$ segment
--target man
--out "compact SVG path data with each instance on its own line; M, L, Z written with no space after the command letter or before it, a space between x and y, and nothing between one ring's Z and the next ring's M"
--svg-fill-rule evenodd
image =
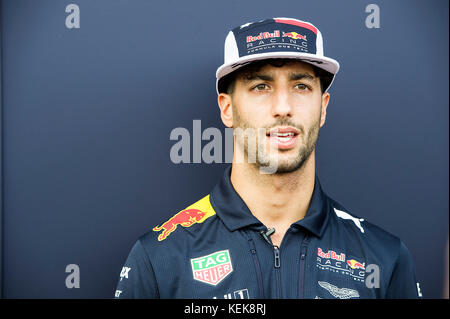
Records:
M328 90L339 68L338 62L324 56L321 32L313 25L296 19L276 18L242 25L230 31L225 42L225 62L217 71L218 103L223 124L235 130L233 162L211 193L178 213L140 238L133 247L122 270L115 295L119 298L359 298L417 298L421 296L410 254L404 244L396 237L352 214L344 207L324 193L315 172L315 146L320 128L324 125L330 96Z

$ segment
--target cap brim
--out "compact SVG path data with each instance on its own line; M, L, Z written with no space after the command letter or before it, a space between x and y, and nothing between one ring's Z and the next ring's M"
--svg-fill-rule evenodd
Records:
M217 69L216 74L216 89L218 93L217 84L220 79L225 76L250 63L258 60L262 60L272 58L287 58L298 59L306 63L311 64L328 72L334 75L338 72L340 67L339 63L335 60L331 58L325 57L318 57L317 55L308 53L286 52L273 52L269 53L264 53L249 55L238 60L240 61L224 64Z
M238 60L240 61L224 64L217 69L216 74L216 78L219 79L228 74L254 61L272 58L287 58L298 59L304 62L309 63L318 67L325 70L330 73L335 74L339 71L339 63L335 60L331 58L325 57L318 57L317 55L308 53L284 52L273 52L269 53L264 53L249 55Z

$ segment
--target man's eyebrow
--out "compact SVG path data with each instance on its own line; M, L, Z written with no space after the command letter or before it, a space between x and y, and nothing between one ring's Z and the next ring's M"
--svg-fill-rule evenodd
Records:
M250 74L245 75L241 78L245 81L243 82L250 82L256 80L269 81L273 81L273 77L269 75L265 74L256 73L252 73Z
M289 80L294 81L299 80L303 80L303 79L312 81L313 80L316 78L312 75L308 73L290 73L289 76Z
M246 82L250 82L256 80L269 81L273 81L274 79L271 75L259 73L253 73L243 76L242 79ZM289 76L289 80L292 81L303 80L303 79L312 81L316 78L312 75L308 73L290 73Z

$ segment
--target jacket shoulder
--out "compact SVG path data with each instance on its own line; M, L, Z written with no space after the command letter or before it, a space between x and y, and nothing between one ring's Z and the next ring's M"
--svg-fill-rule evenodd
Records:
M349 230L349 232L358 234L361 239L365 241L370 241L381 246L386 248L388 247L395 248L395 250L399 250L401 242L399 238L382 228L353 213L335 200L330 198L330 202L332 207L331 212L332 218L337 226Z
M183 209L175 214L167 220L160 224L152 228L152 230L141 236L140 239L144 244L169 242L174 240L175 241L182 239L188 233L190 233L202 224L212 217L216 216L216 213L210 202L210 195L208 194L199 200Z
M386 298L417 298L422 296L418 284L415 273L415 269L411 253L401 239L382 228L351 213L344 207L334 200L330 200L333 206L331 215L336 215L332 218L337 226L337 232L345 236L346 241L359 244L364 252L362 256L367 257L366 261L370 264L376 264L384 275L385 289Z

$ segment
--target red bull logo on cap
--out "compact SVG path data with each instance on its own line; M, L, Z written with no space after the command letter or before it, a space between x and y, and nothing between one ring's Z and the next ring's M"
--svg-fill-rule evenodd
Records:
M176 214L168 220L161 225L153 228L153 231L157 232L162 230L158 237L158 241L162 241L166 239L170 234L176 230L178 226L186 227L190 227L195 224L204 222L208 218L216 214L212 207L209 200L209 194L207 196L190 206Z
M248 35L246 38L246 41L247 43L252 42L259 40L267 39L272 38L276 38L280 37L280 31L278 30L276 30L272 32L261 32L259 35L255 36Z
M289 37L293 39L301 39L305 41L307 41L306 36L307 35L302 35L298 33L294 32L284 33L284 31L282 37Z

